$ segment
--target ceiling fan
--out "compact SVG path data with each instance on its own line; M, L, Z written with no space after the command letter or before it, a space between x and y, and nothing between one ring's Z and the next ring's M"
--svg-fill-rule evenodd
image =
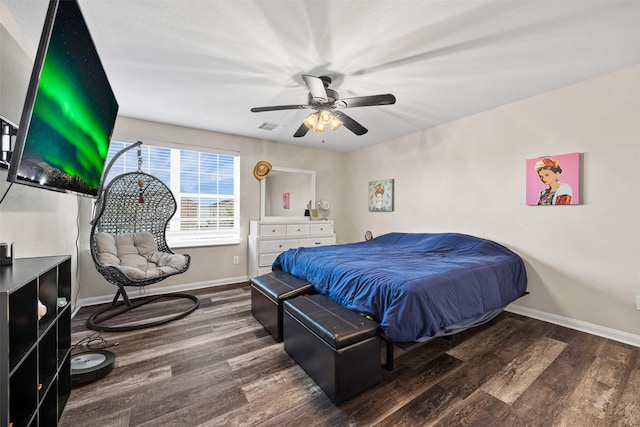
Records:
M252 112L259 112L296 109L313 109L317 111L306 118L295 133L293 137L302 137L311 129L320 133L325 133L327 129L335 130L342 125L357 135L362 135L368 132L366 128L339 109L369 106L394 104L396 100L395 96L391 94L364 96L340 99L338 93L329 87L332 81L331 77L325 76L316 77L309 75L302 75L303 80L309 91L307 104L286 105L259 107L250 108Z

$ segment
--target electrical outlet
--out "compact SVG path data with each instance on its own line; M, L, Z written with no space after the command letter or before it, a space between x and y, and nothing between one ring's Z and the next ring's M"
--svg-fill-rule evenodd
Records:
M640 295L636 295L636 300L635 307L636 305L636 310L640 311Z
M238 265L239 263L239 256L234 256L233 259L233 263L234 265Z

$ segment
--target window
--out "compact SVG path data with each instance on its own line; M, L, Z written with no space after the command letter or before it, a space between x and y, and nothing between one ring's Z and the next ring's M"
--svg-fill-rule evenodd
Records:
M141 145L142 163L142 170L162 180L172 191L178 205L177 210L167 229L167 243L172 247L236 244L240 242L239 219L239 154L220 151L197 151L202 149L170 148L145 144ZM132 149L120 156L113 165L105 180L105 185L117 175L137 170L138 166L137 149ZM120 150L132 144L112 141L109 150L107 161L111 160Z

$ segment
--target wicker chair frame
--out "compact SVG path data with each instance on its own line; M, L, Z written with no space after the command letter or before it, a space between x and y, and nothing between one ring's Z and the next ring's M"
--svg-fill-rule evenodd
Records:
M137 279L128 277L117 267L101 265L98 255L98 249L95 237L97 233L104 232L112 234L131 233L146 231L153 235L159 251L173 254L166 241L166 228L177 209L177 204L171 191L163 182L151 175L139 170L122 174L115 177L99 195L90 234L90 249L95 266L108 282L118 287L111 305L91 316L87 321L87 326L92 329L103 331L126 331L152 327L182 318L196 309L199 304L198 298L192 295L180 293L169 293L138 298L131 300L126 293L125 286L144 287L161 281L171 276L183 273L190 267L190 255L184 254L186 261L184 267L178 271L153 278ZM122 326L106 326L101 323L126 312L162 298L188 298L193 303L185 310L159 320ZM120 296L123 300L119 301Z

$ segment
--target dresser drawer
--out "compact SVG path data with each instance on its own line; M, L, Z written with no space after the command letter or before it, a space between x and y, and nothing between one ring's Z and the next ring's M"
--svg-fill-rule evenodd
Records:
M286 236L287 232L287 224L261 224L259 230L260 236Z
M273 252L269 253L259 254L259 267L267 267L271 266L276 258L280 253L278 252Z
M321 223L314 223L310 224L310 234L332 234L333 232L333 227L331 223L327 222L323 222Z
M261 240L259 246L259 253L272 252L276 252L280 253L288 249L295 248L300 246L299 239L289 239L285 240Z
M291 224L286 226L286 234L289 235L306 235L310 234L310 224Z
M334 237L319 237L317 238L308 238L300 239L300 246L303 247L319 246L326 245L331 245L335 243L335 241Z

